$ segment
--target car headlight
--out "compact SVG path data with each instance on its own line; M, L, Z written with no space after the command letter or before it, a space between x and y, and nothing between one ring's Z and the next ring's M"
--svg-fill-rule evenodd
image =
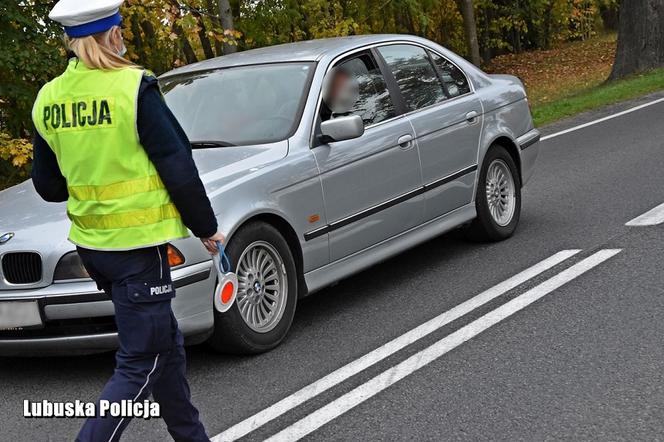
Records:
M66 254L61 258L56 267L54 274L54 281L61 281L81 279L91 279L83 264L81 259L77 252L73 251ZM168 243L167 252L168 262L170 267L175 267L183 265L185 263L185 259L181 252L175 247L169 244Z
M54 274L54 280L57 281L81 279L90 279L90 277L82 262L77 252L73 251L64 255L57 264Z
M68 281L72 279L90 279L90 276L77 252L70 252L63 256L60 260L55 268L55 272L53 276L53 280L58 281ZM168 264L172 267L177 267L183 265L185 260L181 252L176 248L169 244L167 249L168 253Z

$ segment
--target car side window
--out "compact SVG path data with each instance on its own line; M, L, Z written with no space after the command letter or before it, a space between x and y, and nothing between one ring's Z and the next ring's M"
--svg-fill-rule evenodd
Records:
M351 80L357 83L357 100L348 109L338 110L323 101L320 112L321 121L325 121L338 116L359 115L366 126L372 125L396 116L396 109L390 95L384 78L373 56L367 52L349 59L344 60L333 67L333 74L339 74L339 80L333 79L332 82L340 83Z
M390 45L378 48L394 76L401 91L407 106L410 111L420 109L444 101L447 97L426 51L421 47L409 45Z
M452 98L466 94L471 91L468 79L462 71L455 65L445 58L434 53L431 53L432 60L439 71L442 80L449 97Z

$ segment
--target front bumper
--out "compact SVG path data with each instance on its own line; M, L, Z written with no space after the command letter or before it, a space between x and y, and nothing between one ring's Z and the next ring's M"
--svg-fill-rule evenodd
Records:
M117 330L115 325L113 304L103 292L99 292L92 281L55 283L41 289L0 291L0 302L9 301L37 301L44 326L36 329L14 330L0 331L0 356L34 356L95 353L117 349ZM173 301L173 309L181 330L189 344L200 342L209 336L213 326L212 297L217 274L212 271L212 263L209 261L172 270L172 277L177 293Z
M536 129L531 130L517 139L517 143L519 147L521 162L521 173L522 185L525 185L531 177L534 171L535 163L539 153L541 133Z

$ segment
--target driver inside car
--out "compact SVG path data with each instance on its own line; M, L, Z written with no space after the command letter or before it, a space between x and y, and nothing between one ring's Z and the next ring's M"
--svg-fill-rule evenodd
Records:
M357 80L350 71L341 66L332 69L326 77L323 89L323 106L321 106L321 116L323 122L338 117L350 115L353 107L359 98L359 84Z

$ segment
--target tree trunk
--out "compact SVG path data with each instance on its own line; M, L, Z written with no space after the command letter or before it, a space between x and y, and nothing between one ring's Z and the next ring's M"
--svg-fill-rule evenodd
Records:
M544 49L551 49L552 23L553 8L554 4L553 0L550 0L547 6L545 11L544 26L543 34L542 43Z
M618 6L615 6L600 6L600 15L602 19L605 29L607 30L618 31L619 15L619 10Z
M174 22L173 25L173 32L178 35L180 44L187 63L188 64L194 63L199 61L189 41L183 31L180 25Z
M472 0L459 0L459 5L463 18L465 35L471 62L479 67L481 63L479 46L478 42L476 25Z
M620 8L618 43L615 61L609 80L615 80L639 72L658 67L664 66L664 0L622 0Z
M216 57L212 47L204 21L202 14L196 10L192 10L192 12L196 17L198 21L198 28L199 26L198 34L204 54L206 59L210 59Z
M209 14L213 16L211 19L215 27L222 28L220 18L216 15L217 9L217 5L215 0L207 0L207 10ZM216 55L219 56L223 55L223 47L220 41L219 42L215 37L214 42L214 47Z
M152 42L156 38L155 36L155 32L154 27L151 22L145 20L140 23L140 24L143 31L144 32L146 41Z
M494 19L495 13L493 9L489 9L482 12L484 16L482 21L484 25L482 32L483 38L489 40L491 35L490 23L492 23ZM492 59L495 54L494 49L490 44L486 44L482 46L482 58L485 63L489 63Z
M229 30L234 30L234 19L232 10L230 4L229 0L218 0L218 4L219 10L220 15L221 25L224 31ZM223 46L223 50L224 54L228 54L233 53L237 51L237 46L224 42Z
M132 41L135 50L140 59L142 58L143 52L143 41L141 37L140 26L138 17L135 14L131 19Z

